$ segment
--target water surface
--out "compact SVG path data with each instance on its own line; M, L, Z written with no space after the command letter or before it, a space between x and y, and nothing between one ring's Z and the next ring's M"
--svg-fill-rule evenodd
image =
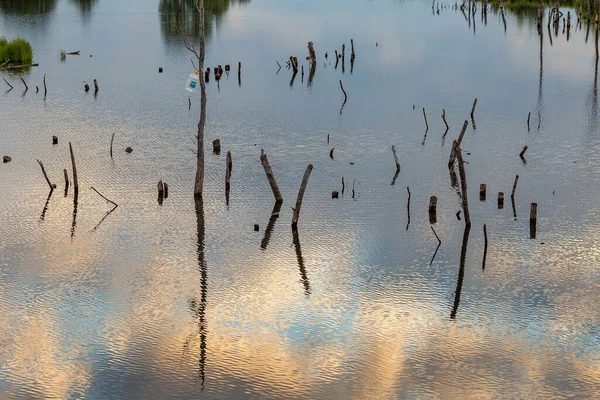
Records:
M569 35L537 34L534 12L507 12L505 30L501 15L490 9L486 26L479 7L471 21L448 4L432 14L430 2L378 0L263 0L214 2L209 7L207 66L232 64L231 74L208 84L206 187L202 203L193 202L195 132L199 114L199 92L189 96L182 88L193 67L174 24L181 20L197 35L189 1L0 1L0 35L23 37L32 42L37 69L0 73L16 87L0 96L0 152L13 158L0 172L0 398L43 398L517 398L598 397L600 393L599 230L600 148L595 31L573 26ZM468 232L456 215L462 206L446 165L451 146L466 118L470 124L463 141L473 225ZM274 201L259 159L261 147L266 150L285 199L278 219L270 219ZM292 209L307 164L314 166L304 200L297 235L290 228ZM80 185L75 214L72 187L64 197L63 169L70 171L69 141L74 147ZM443 244L431 262L438 243L430 227L426 207L432 194L439 198L435 229ZM306 42L314 41L319 65L309 86ZM225 152L234 156L230 204L225 201ZM529 203L539 203L536 239L530 239ZM296 55L306 71L293 78L284 61ZM155 184L161 179L169 183L169 197L159 206ZM346 68L335 68L334 51L346 43ZM51 197L36 159L41 160L56 188ZM394 184L393 144L397 147L402 169ZM486 264L482 270L484 222L490 238ZM84 93L83 84L98 78L100 93ZM519 178L513 213L509 194L516 174ZM222 154L212 155L210 141L220 138ZM487 183L487 202L479 202L479 183ZM474 97L478 97L474 130L469 115ZM343 197L332 201L331 190L341 191L342 176L346 185ZM91 187L120 205L105 218L112 208ZM60 49L82 53L60 62ZM357 61L350 67L350 39L354 39ZM497 209L496 193L506 193L505 208ZM46 74L48 94L34 93ZM342 80L349 99L340 113L343 97L338 82ZM440 116L443 108L450 126L447 135ZM527 145L526 164L517 155ZM241 83L237 78L237 63L242 62ZM426 109L429 127L426 132L422 109ZM20 76L30 84L24 95ZM406 211L410 186L410 223ZM108 154L114 132L114 156Z

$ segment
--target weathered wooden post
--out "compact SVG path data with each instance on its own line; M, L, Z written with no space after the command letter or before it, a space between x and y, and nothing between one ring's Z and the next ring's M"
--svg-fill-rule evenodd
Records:
M486 201L486 184L480 184L480 201Z
M498 195L498 209L503 209L504 207L504 194L503 192L499 192Z
M58 137L56 136L52 136L52 144L54 145L58 144Z

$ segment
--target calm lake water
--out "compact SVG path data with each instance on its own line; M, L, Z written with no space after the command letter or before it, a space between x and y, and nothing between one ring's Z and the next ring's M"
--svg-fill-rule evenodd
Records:
M0 399L324 398L349 399L428 398L596 398L600 396L600 124L594 27L586 40L586 26L550 37L545 21L541 47L535 21L536 11L507 13L505 19L490 9L486 26L479 7L471 20L448 4L433 14L430 2L381 0L286 0L218 1L210 5L206 66L232 64L231 74L208 84L205 196L201 204L193 202L195 132L199 115L199 92L188 95L183 86L193 68L174 24L179 18L195 28L190 1L174 0L0 1L0 35L24 37L32 43L37 69L0 73L15 89L0 93L0 153L13 158L0 169ZM446 160L465 118L470 119L463 143L473 225L466 232L458 191L452 187ZM270 220L274 201L259 159L261 147L267 152L284 198L279 218ZM315 165L304 198L297 236L290 229L292 209L307 164ZM63 168L72 176L68 142L73 144L80 184L76 213L72 189L64 196ZM438 196L437 222L433 225L442 242L432 263L438 242L430 227L427 209L430 195ZM318 64L312 85L308 85L307 41L315 42ZM225 155L230 150L233 158L230 202L225 201ZM296 55L307 73L293 77L284 60ZM529 203L538 203L537 234L530 239ZM156 185L160 178L169 184L169 197L159 206ZM48 200L48 188L36 159L41 160L57 189ZM394 184L392 145L396 145L402 169ZM345 70L331 61L346 43ZM100 93L84 93L83 84L98 78ZM514 215L509 196L516 174L519 178ZM488 232L487 261L482 270L484 222ZM220 138L222 154L211 154L211 140ZM474 130L469 116L474 97L478 98ZM119 205L115 210L94 192L91 186ZM60 62L60 49L82 53ZM331 200L331 190L341 190L342 176L346 185L344 195ZM479 201L478 187L487 183L487 202ZM506 193L505 208L497 209L497 192ZM349 99L340 113L343 97L338 80L342 80ZM355 44L356 61L350 68L350 38ZM444 138L443 108L451 129ZM407 214L407 185L410 189L410 221ZM526 163L517 154L527 144ZM422 108L427 112L429 131L425 130ZM114 132L114 157L108 153ZM49 94L42 95L45 74ZM30 85L24 94L20 76ZM238 85L237 62L243 63Z

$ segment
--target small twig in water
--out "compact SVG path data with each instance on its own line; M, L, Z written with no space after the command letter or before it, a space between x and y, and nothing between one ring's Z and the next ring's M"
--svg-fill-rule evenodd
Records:
M90 188L93 190L104 199L108 202L112 204L116 207L118 207L118 204L110 200L103 195L97 190L93 187Z

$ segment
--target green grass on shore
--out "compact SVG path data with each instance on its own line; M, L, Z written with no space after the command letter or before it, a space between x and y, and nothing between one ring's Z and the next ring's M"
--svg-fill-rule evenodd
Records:
M22 38L17 38L9 42L5 37L0 37L0 65L10 60L10 64L26 64L32 62L33 55L32 48L29 42Z

